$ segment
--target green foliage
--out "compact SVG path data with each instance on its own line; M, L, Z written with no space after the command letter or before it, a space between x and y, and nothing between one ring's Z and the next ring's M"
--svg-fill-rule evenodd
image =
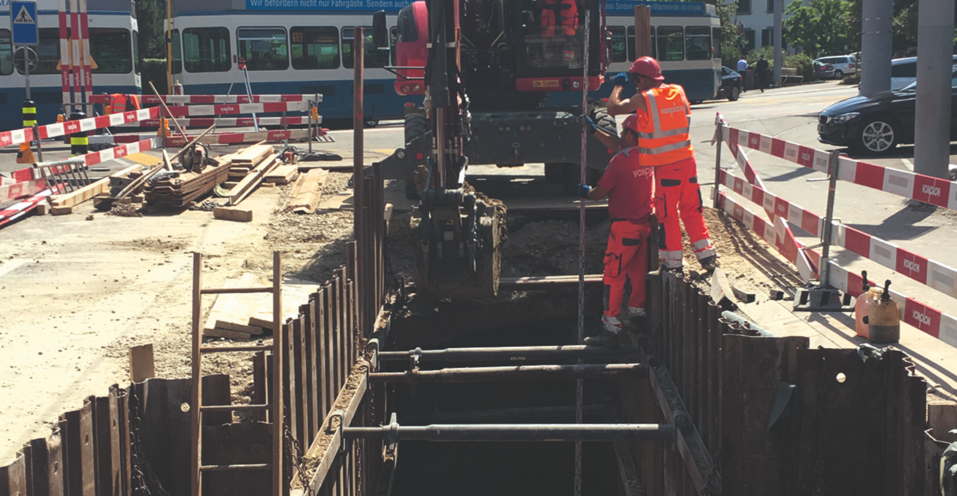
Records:
M737 9L738 1L736 0L726 3L715 3L715 0L707 0L707 2L715 5L720 22L721 29L720 50L722 60L725 65L731 67L740 58L743 38L742 34L738 31L738 27L733 22Z
M139 55L143 59L166 58L166 36L165 32L166 0L137 0L136 7L139 35L138 40Z
M783 33L785 41L791 45L799 47L812 58L816 58L826 55L843 54L852 48L850 37L852 3L841 0L817 0L807 5L802 2L792 2L787 10L788 18L784 20Z
M752 50L747 54L746 59L750 67L755 67L762 54L768 62L769 66L769 71L773 71L774 61L774 55L773 47L769 46L765 46L757 50Z
M855 85L860 84L861 76L859 71L857 73L847 76L842 80L840 84L845 85Z
M149 86L149 82L153 83L160 94L168 94L167 89L167 60L165 57L161 59L155 58L143 58L141 64L141 71L142 85L144 94L153 94Z

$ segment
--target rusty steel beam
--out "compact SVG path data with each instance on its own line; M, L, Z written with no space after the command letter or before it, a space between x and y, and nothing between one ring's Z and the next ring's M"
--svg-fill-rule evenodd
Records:
M640 351L638 346L602 347L579 345L559 345L555 346L502 347L447 348L434 350L384 351L378 352L378 361L383 362L407 362L410 358L414 358L421 362L429 361L459 362L504 360L509 361L540 360L568 360L637 357Z
M531 380L545 380L586 379L605 377L612 377L624 374L633 374L647 377L648 371L647 365L638 363L622 364L610 364L513 366L499 367L449 368L437 370L414 370L402 372L378 372L368 374L369 383L403 382L412 383L437 382L442 383L488 382Z
M343 438L361 439L359 438L409 440L474 442L553 442L643 440L661 440L674 439L676 429L670 424L439 424L424 426L402 426L394 424L377 427L368 427L342 428Z

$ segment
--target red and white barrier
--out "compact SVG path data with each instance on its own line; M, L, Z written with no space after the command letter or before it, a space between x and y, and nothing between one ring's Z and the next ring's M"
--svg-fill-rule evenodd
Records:
M256 143L261 141L274 142L289 140L306 139L310 135L308 129L293 129L291 130L276 130L256 132L249 132L208 134L199 140L202 144L233 144ZM126 143L148 139L153 135L115 135L112 140L117 143ZM180 147L185 146L187 142L181 135L174 134L166 138L166 147ZM188 136L189 140L193 139L197 136Z
M865 162L842 157L839 164L838 179L941 207L957 210L957 182L950 181L902 170L893 169ZM725 126L722 135L728 143L756 150L821 172L828 173L829 152L799 145L795 143L757 133Z
M81 132L87 132L99 129L127 124L150 119L157 119L160 115L160 109L156 107L137 110L104 116L100 116L39 126L37 130L40 139L46 139ZM0 132L0 147L10 146L32 141L36 139L31 127L12 131Z
M42 179L33 180L0 185L0 202L18 199L25 196L41 191L46 188L46 181Z
M252 117L225 118L215 118L203 117L201 118L193 118L177 119L181 126L189 127L207 128L214 125L218 127L254 127L254 121ZM276 126L283 125L283 117L258 117L256 120L260 126ZM285 124L291 126L305 125L309 124L309 118L304 116L285 117ZM159 119L151 119L138 123L143 127L157 127L161 124ZM321 118L317 121L313 121L313 124L321 124Z
M87 166L90 166L110 160L123 157L127 155L141 152L155 148L161 147L160 138L152 137L147 139L139 140L135 142L117 146L109 149L89 153L82 156Z
M248 114L277 113L286 111L291 112L303 112L308 110L309 106L308 102L299 101L297 102L280 102L258 103L228 104L180 106L168 107L171 115L178 118L183 117L208 116L213 115Z
M41 202L54 193L59 191L58 187L51 188L47 188L15 204L0 210L0 227L25 215L34 209Z
M317 103L322 101L322 95L306 94L275 94L271 95L253 95L252 102L247 95L161 95L162 102L177 105L184 104L229 104L252 103L292 102L311 101ZM145 105L159 105L160 99L153 95L143 95L140 102ZM109 95L93 95L90 99L91 103L102 104L109 104Z

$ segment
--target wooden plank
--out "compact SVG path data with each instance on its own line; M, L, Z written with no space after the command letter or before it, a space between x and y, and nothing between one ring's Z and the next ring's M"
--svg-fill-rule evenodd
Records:
M248 340L252 338L252 334L228 330L215 328L213 329L203 329L203 336L227 338L227 339Z
M255 168L250 171L237 185L230 190L230 199L241 201L242 198L257 185L262 182L262 178L271 171L273 167L277 164L278 153L273 153L257 163ZM234 205L231 200L230 205Z
M138 172L143 169L143 165L137 164L126 168L111 175L98 180L68 194L51 196L50 201L51 206L57 206L61 207L74 206L91 199L98 194L110 192L110 177L124 177L133 172Z
M72 214L72 206L52 206L50 209L50 213L55 216Z
M329 173L322 169L314 169L306 174L301 174L287 200L283 211L291 211L298 214L309 214L314 213L321 197L321 187Z
M216 329L227 330L255 335L261 335L266 330L262 327L258 326L240 324L228 321L221 320L217 320L215 327Z
M267 174L263 174L263 182L283 185L289 183L298 173L298 165L282 165L275 168Z
M144 381L155 376L153 346L151 343L143 345L130 347L128 352L130 367L130 380L135 383Z
M253 313L253 309L258 307L257 302L262 301L258 295L217 295L212 307L204 324L204 334L217 328L238 332L233 329L225 329L217 324L226 321L233 323L247 325ZM255 274L245 273L238 279L227 279L222 286L225 290L242 287L257 287L263 284ZM267 327L272 327L271 320Z
M224 220L228 220L242 222L251 222L253 219L253 211L248 209L240 209L224 207L217 207L213 209L214 218Z

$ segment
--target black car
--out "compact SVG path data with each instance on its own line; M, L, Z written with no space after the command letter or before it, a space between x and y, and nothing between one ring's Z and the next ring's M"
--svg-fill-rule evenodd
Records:
M877 155L887 153L900 143L914 144L916 89L916 82L899 90L881 92L869 97L859 96L847 99L830 106L819 114L818 133L820 142L833 145L847 146L853 150L864 154ZM957 140L957 66L954 66L952 76L951 141Z
M721 85L718 90L718 97L725 97L732 101L737 101L744 88L742 75L726 67L722 67L722 80Z

